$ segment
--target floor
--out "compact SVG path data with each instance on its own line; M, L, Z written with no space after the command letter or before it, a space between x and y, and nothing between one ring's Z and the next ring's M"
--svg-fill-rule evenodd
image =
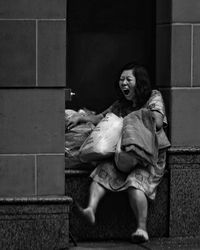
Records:
M152 239L148 242L143 244L137 245L139 244L133 244L130 242L121 242L116 241L108 242L78 242L76 248L71 242L70 245L70 250L90 250L94 249L103 250L113 250L111 249L118 250L200 250L200 237L198 238L185 238L179 237L181 238L158 238Z

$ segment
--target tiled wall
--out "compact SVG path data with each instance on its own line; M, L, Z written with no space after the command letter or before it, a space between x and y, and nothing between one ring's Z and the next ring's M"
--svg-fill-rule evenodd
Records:
M199 106L200 90L200 69L199 65L200 59L200 51L199 47L200 35L200 16L199 14L200 4L199 0L193 0L189 1L185 0L167 0L164 5L162 1L157 1L157 47L156 68L157 84L163 92L165 99L169 106L168 111L171 138L172 146L200 146L200 135L199 131L200 123L200 110Z
M64 195L64 114L65 102L64 89L66 81L66 0L14 0L1 0L0 5L0 106L0 196L15 196L60 195Z

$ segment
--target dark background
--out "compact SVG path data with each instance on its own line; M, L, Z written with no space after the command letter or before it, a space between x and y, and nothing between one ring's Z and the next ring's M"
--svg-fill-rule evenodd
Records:
M71 88L76 94L71 102L66 102L66 108L71 108L76 109L84 107L99 112L108 107L116 98L114 87L114 82L118 77L118 72L124 64L133 60L145 64L149 72L153 85L155 81L155 1L151 0L98 0L89 0L85 1L79 0L69 0L67 8L67 88Z

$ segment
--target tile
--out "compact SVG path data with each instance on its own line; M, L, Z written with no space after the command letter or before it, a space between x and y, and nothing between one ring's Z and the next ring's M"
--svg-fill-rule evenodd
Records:
M200 108L199 104L200 90L198 89L174 89L171 93L171 119L169 125L171 132L171 140L172 146L200 146L200 135L199 131L200 123Z
M190 23L199 22L200 20L199 10L200 8L200 4L199 0L173 0L172 3L172 14L173 14L172 18L173 22L181 22Z
M171 26L169 25L158 25L156 31L156 85L159 86L170 86L171 74Z
M166 23L171 23L171 17L172 13L171 6L171 1L164 1L156 0L156 22L157 24Z
M64 108L65 102L64 89L1 89L0 94L0 129L1 133L0 148L1 154L12 153L64 153Z
M35 165L34 156L0 156L0 196L8 197L19 196L31 196L35 195Z
M35 27L35 21L6 21L0 20L0 55L1 53L0 62L0 87L4 86L9 87L28 87L35 86L36 82L36 50Z
M55 155L47 155L43 156L37 156L37 181L38 185L37 189L38 191L38 195L64 195L65 183L65 178L64 171L65 167L64 162L64 154L63 156Z
M199 186L200 170L188 169L183 169L179 170L171 170L170 193L170 237L179 237L194 236L199 235L200 231L199 225L200 215L199 211L200 203L200 190Z
M1 11L0 14L0 18L21 19L25 19L29 18L29 19L50 18L65 18L66 16L66 0L35 0L34 1L30 0L1 0L0 3L0 7Z
M38 26L38 86L49 86L53 87L64 86L66 85L66 45L66 23L63 21L39 21Z
M172 28L172 49L171 54L172 52L171 71L171 86L175 86L182 87L191 86L191 26L189 25L173 25Z
M199 67L200 61L200 50L199 46L200 42L200 26L192 26L194 27L193 30L193 86L200 86L200 71Z

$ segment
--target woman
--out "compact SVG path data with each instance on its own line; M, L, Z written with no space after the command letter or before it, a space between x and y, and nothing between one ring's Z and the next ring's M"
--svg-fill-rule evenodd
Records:
M125 174L119 171L114 164L113 161L105 161L98 165L91 175L92 181L90 188L90 193L89 202L87 208L81 210L83 215L93 224L95 223L95 213L99 202L108 190L115 191L120 191L127 190L129 198L130 205L137 219L137 230L131 234L131 238L133 242L144 242L150 240L147 231L147 221L148 203L147 198L154 200L156 193L156 188L160 181L164 173L166 156L165 149L159 151L158 161L156 166L148 165L147 167L139 166L133 170L129 174ZM119 99L115 102L106 110L101 114L83 117L85 116L73 117L68 124L69 129L81 122L86 122L90 121L96 124L109 112L112 112L120 117L124 117L130 113L141 108L146 108L150 110L155 121L157 131L161 131L163 127L167 124L163 100L160 92L156 90L151 90L150 82L148 74L144 67L135 63L126 64L121 71L119 81L117 84L117 88L119 95Z

